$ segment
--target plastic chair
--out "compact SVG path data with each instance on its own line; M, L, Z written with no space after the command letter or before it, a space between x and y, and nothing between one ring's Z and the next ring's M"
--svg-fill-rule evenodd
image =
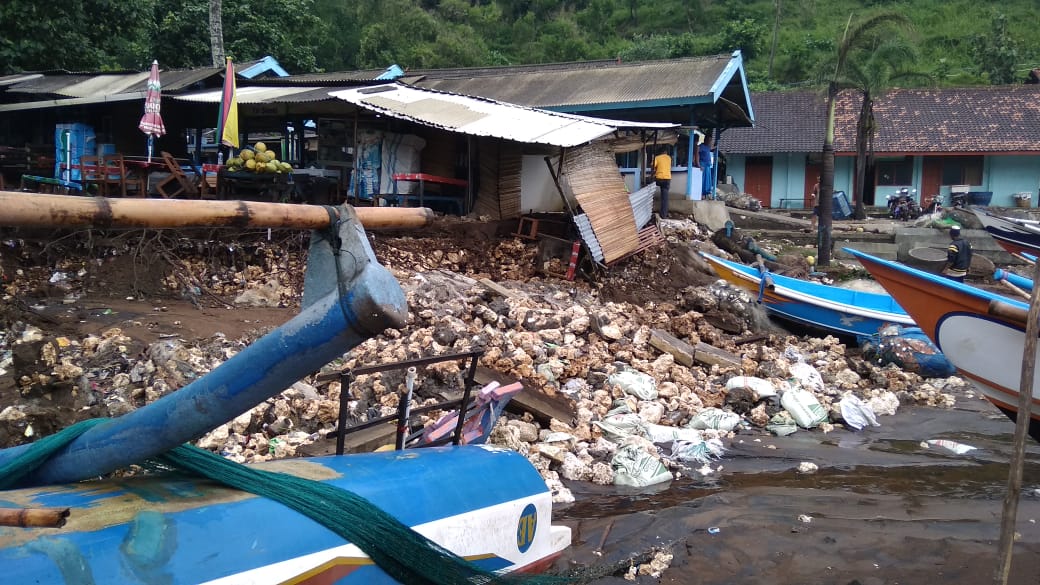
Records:
M160 195L165 198L175 198L181 195L186 195L190 197L197 197L199 194L199 188L195 181L188 177L179 164L171 154L165 151L161 151L161 156L169 171L170 175L159 182L156 186L156 188Z

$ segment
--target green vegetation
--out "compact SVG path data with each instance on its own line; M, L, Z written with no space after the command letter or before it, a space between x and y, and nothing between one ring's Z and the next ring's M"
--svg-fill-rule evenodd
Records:
M634 60L709 55L742 49L754 90L814 85L827 78L818 65L832 60L846 24L880 10L903 14L914 27L910 37L918 49L923 71L941 85L955 85L1022 82L1030 69L1040 67L1040 35L1035 34L1040 12L1035 0L1008 0L998 3L956 0L459 0L278 0L263 3L223 0L225 51L238 61L273 55L292 73L379 68L395 63L410 69L520 64L599 59ZM59 11L33 0L6 0L0 4L0 73L50 69L87 70L146 69L153 58L165 67L209 66L208 0L68 0Z

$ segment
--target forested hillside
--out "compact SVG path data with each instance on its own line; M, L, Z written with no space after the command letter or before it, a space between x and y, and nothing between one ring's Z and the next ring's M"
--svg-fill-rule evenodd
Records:
M823 64L832 58L848 19L888 9L907 16L915 26L910 36L922 56L912 68L931 75L931 83L951 85L1021 82L1030 69L1040 67L1040 5L1034 0L1004 0L998 3L968 0L578 0L223 0L223 33L226 53L240 61L273 55L292 73L379 68L395 63L410 69L538 63L613 58L635 60L716 54L739 48L744 52L750 82L756 89L789 87L814 82ZM0 5L0 73L56 69L76 71L130 69L143 71L154 58L166 69L210 65L209 0L67 0L58 4L27 0L4 0Z

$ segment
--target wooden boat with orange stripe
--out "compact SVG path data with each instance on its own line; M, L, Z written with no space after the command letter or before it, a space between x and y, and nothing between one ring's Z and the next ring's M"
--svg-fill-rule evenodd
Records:
M1012 420L1016 419L1028 308L1027 304L995 293L846 248L900 304L963 376L971 380L985 396ZM1029 435L1040 442L1040 378L1034 380L1032 389L1033 403Z

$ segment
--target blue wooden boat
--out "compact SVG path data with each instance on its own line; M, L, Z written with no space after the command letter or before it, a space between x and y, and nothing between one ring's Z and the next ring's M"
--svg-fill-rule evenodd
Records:
M362 549L308 517L274 501L184 474L159 474L123 479L94 479L157 457L234 418L386 329L403 327L408 307L400 284L376 260L354 209L264 204L240 221L252 227L285 227L286 208L312 207L331 225L312 233L301 313L196 381L136 411L91 427L0 495L0 508L25 512L67 508L67 521L51 526L0 526L0 567L7 583L237 583L388 583L394 580ZM537 571L546 568L570 542L570 529L551 525L552 495L534 467L518 453L479 445L466 445L270 462L262 467L334 485L359 495L442 548L491 572ZM123 200L69 201L72 197L31 195L34 207L53 205L66 209L98 204L97 212L65 215L93 221L109 208L112 226L141 219L121 212ZM190 201L148 200L148 219L184 227L168 210ZM0 467L13 462L30 446L0 449ZM33 225L29 212L6 216L23 218L17 225ZM229 201L201 203L245 207L257 204ZM406 562L414 550L393 551ZM343 509L329 508L326 515L334 516Z
M702 252L701 253L720 277L733 284L752 293L771 315L831 334L859 337L871 336L887 325L915 326L914 321L890 295L842 288L771 273L766 270L733 262Z

